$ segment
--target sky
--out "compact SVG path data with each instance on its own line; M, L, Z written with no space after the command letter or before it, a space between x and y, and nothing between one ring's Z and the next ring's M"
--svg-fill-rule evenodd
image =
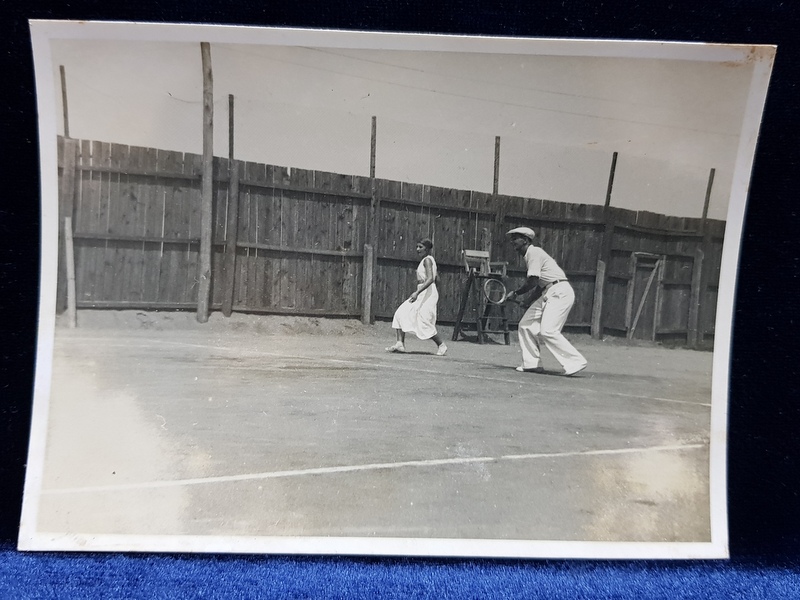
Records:
M618 152L612 206L699 218L702 212L710 169L716 169L709 209L710 218L725 219L753 65L682 60L301 47L211 43L214 90L215 155L228 156L228 94L235 97L235 156L239 159L292 167L368 176L372 117L377 117L376 177L491 193L496 135L501 137L499 193L581 204L604 204L613 152ZM58 66L65 66L70 137L202 154L202 75L199 43L151 41L52 40L58 131L64 133Z

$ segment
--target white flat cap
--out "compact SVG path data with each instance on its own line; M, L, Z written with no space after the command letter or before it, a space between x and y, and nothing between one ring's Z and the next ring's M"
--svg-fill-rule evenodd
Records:
M521 235L528 238L533 241L535 237L535 232L531 228L527 227L517 227L507 232L507 235L511 235L516 234Z

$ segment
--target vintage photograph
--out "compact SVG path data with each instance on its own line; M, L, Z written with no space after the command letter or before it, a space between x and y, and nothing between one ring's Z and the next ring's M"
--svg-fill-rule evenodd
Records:
M749 178L774 47L586 40L546 40L152 24L32 21L42 164L42 284L34 414L19 545L24 550L163 551L526 557L693 558L727 557L726 454L728 363L738 255Z

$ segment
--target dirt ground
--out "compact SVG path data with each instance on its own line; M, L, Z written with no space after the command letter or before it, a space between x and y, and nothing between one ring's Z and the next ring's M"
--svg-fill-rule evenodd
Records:
M81 311L76 330L57 323L47 439L37 531L86 541L98 535L419 538L429 539L688 542L709 540L709 426L712 354L568 335L590 362L580 377L560 377L554 358L545 355L546 374L516 373L520 358L518 344L450 342L447 357L433 357L434 343L409 338L405 355L385 353L394 336L388 323L365 326L354 320L212 314L207 324L199 324L192 313L148 313L137 311Z

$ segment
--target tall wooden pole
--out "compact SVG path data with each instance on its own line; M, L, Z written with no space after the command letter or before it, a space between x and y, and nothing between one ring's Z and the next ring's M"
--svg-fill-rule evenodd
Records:
M201 41L201 49L203 80L203 146L202 169L201 224L200 255L199 259L197 320L204 324L208 319L211 282L212 203L213 199L213 82L210 43Z
M504 234L506 214L507 208L505 200L500 200L498 196L499 192L499 175L500 159L501 137L496 135L495 140L493 191L492 205L495 207L494 224L494 235L490 233L486 236L489 240L484 243L484 249L489 251L492 255L492 246L494 239L498 245L498 250L501 250L500 246L505 238Z
M708 212L710 201L711 193L715 176L715 168L710 169L705 198L701 224L701 233L705 234L705 229Z
M373 303L374 281L377 269L378 220L379 206L375 177L377 132L377 117L372 115L371 128L370 173L371 204L370 202L367 242L364 247L362 278L362 323L369 324L374 323Z
M495 135L495 148L494 153L492 205L496 211L494 217L495 222L493 228L485 227L482 231L480 245L481 249L488 252L492 255L492 246L495 239L501 242L504 238L503 233L504 212L505 208L500 202L498 198L501 137Z
M370 178L375 179L376 154L376 144L377 124L377 120L376 116L372 116L371 123L371 140L370 163Z
M224 257L223 282L223 291L222 312L227 318L232 314L232 310L235 286L236 260L236 252L238 237L239 174L238 162L234 159L234 96L229 94L229 181L226 232L226 245Z
M59 68L60 74L61 86L63 115L64 135L65 139L70 137L69 126L67 94L65 68L61 64Z
M604 211L608 211L610 207L614 181L616 165L618 156L618 152L614 151L612 158L612 162L610 170L606 196L604 206Z
M495 139L494 169L493 186L493 195L498 196L499 182L500 151L501 140L500 136L496 136Z
M603 302L609 264L611 255L614 233L614 218L611 207L611 202L618 152L613 153L603 212L604 229L600 257L598 258L592 311L591 334L593 338L600 339L603 334Z
M63 167L60 181L58 210L59 220L59 237L63 243L58 254L57 297L57 308L59 312L68 307L67 288L67 266L66 262L65 222L67 217L73 218L76 189L76 174L79 149L77 141L66 137L63 141Z

